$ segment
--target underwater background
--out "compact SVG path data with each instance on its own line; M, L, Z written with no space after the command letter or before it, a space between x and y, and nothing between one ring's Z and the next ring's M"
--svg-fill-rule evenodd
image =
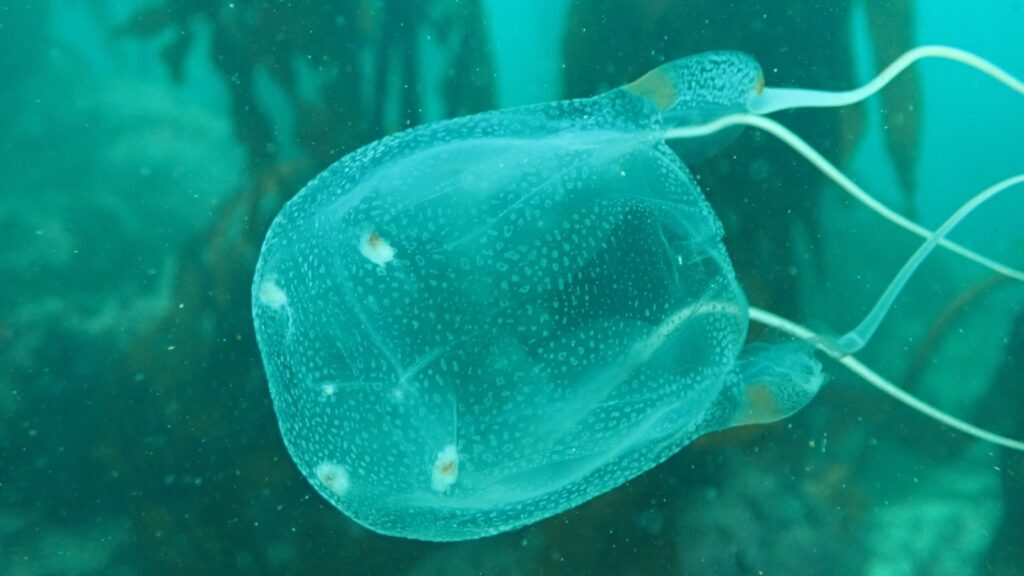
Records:
M1024 78L1024 1L992 1L446 0L249 1L157 0L0 1L0 267L7 289L0 291L0 575L131 574L660 574L1024 574L1024 456L976 441L914 413L827 361L828 383L806 409L785 421L710 434L631 482L563 514L513 532L470 542L435 544L380 536L356 524L317 495L294 466L281 440L251 326L250 282L262 238L279 208L324 167L361 145L420 123L508 106L592 95L625 83L667 60L713 49L740 49L756 56L770 85L838 89L860 84L910 46L937 42L969 50ZM920 241L848 199L785 146L749 129L727 149L690 168L725 226L727 248L750 302L819 328L846 329L858 320ZM933 229L971 194L1024 168L1024 98L976 71L946 62L922 62L862 107L779 113L778 118L896 210ZM875 369L936 406L1004 435L1024 438L1024 286L944 252L930 258L861 357ZM989 203L953 234L955 240L1012 266L1024 266L1024 193L1017 189Z

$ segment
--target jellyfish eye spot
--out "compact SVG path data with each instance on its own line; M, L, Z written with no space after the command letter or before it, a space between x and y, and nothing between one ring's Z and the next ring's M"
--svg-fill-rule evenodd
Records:
M276 282L274 278L266 278L260 285L258 296L260 303L273 309L276 310L288 304L288 299L287 295L284 291Z
M445 493L456 481L458 476L458 470L459 456L455 445L449 444L438 453L433 466L431 482L432 489L437 492Z
M378 266L383 267L394 259L396 252L393 246L378 234L372 231L363 235L359 243L359 249L361 254L366 258Z
M344 496L348 491L351 485L351 481L347 469L342 465L332 462L322 462L315 468L315 473L320 482L333 493L339 496Z

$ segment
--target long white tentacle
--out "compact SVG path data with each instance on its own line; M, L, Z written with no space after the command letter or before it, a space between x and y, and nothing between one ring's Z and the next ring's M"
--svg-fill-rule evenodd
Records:
M849 355L835 358L841 364L881 391L914 410L944 424L978 439L1011 449L1024 452L1024 442L1016 440L991 432L959 419L934 407L903 390L877 373L853 356ZM749 310L750 319L779 330L815 346L824 352L833 355L822 336L801 325L762 309L751 306Z
M924 239L931 238L933 232L898 214L870 195L801 138L785 127L772 119L751 114L733 114L706 124L671 129L660 136L666 139L703 137L731 127L748 126L763 130L777 137L810 162L838 186L869 208L894 224ZM943 247L996 272L1024 283L1024 271L1016 269L977 253L947 238L943 238L939 243Z

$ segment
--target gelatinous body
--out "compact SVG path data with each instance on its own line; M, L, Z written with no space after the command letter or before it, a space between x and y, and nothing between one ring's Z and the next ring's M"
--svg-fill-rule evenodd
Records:
M798 410L817 393L822 370L808 348L791 344L743 349L749 322L746 303L722 244L720 224L680 159L657 135L668 126L708 120L736 110L762 82L757 64L739 54L715 53L677 61L632 84L594 98L499 111L428 125L383 139L346 156L310 183L282 210L266 238L253 283L253 306L256 328L283 437L298 467L323 496L364 526L383 533L430 540L460 540L502 532L556 514L611 489L654 466L702 434L739 424L775 420Z

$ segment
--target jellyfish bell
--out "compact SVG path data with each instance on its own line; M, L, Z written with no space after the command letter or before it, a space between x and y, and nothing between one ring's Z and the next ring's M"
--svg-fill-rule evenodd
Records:
M720 223L685 166L665 141L689 141L706 150L722 144L721 131L751 125L776 134L824 170L845 177L787 130L754 113L765 97L774 106L799 107L803 101L765 86L757 62L737 53L710 53L668 63L636 82L592 98L496 111L419 127L373 143L344 157L307 185L276 217L262 248L253 283L254 323L282 436L295 463L321 495L358 522L379 533L428 540L464 540L503 532L549 517L606 492L656 465L702 434L725 428L782 419L807 405L824 382L815 347L918 410L991 441L994 437L907 396L849 355L867 342L911 273L933 249L944 246L989 267L1003 266L948 241L946 234L981 203L1020 180L1007 180L977 196L937 231L918 230L927 239L861 325L839 338L827 338L748 304L723 246ZM746 344L748 323L764 322L801 341L766 346ZM869 204L877 203L849 181L845 188ZM1024 447L1004 438L1003 446Z

